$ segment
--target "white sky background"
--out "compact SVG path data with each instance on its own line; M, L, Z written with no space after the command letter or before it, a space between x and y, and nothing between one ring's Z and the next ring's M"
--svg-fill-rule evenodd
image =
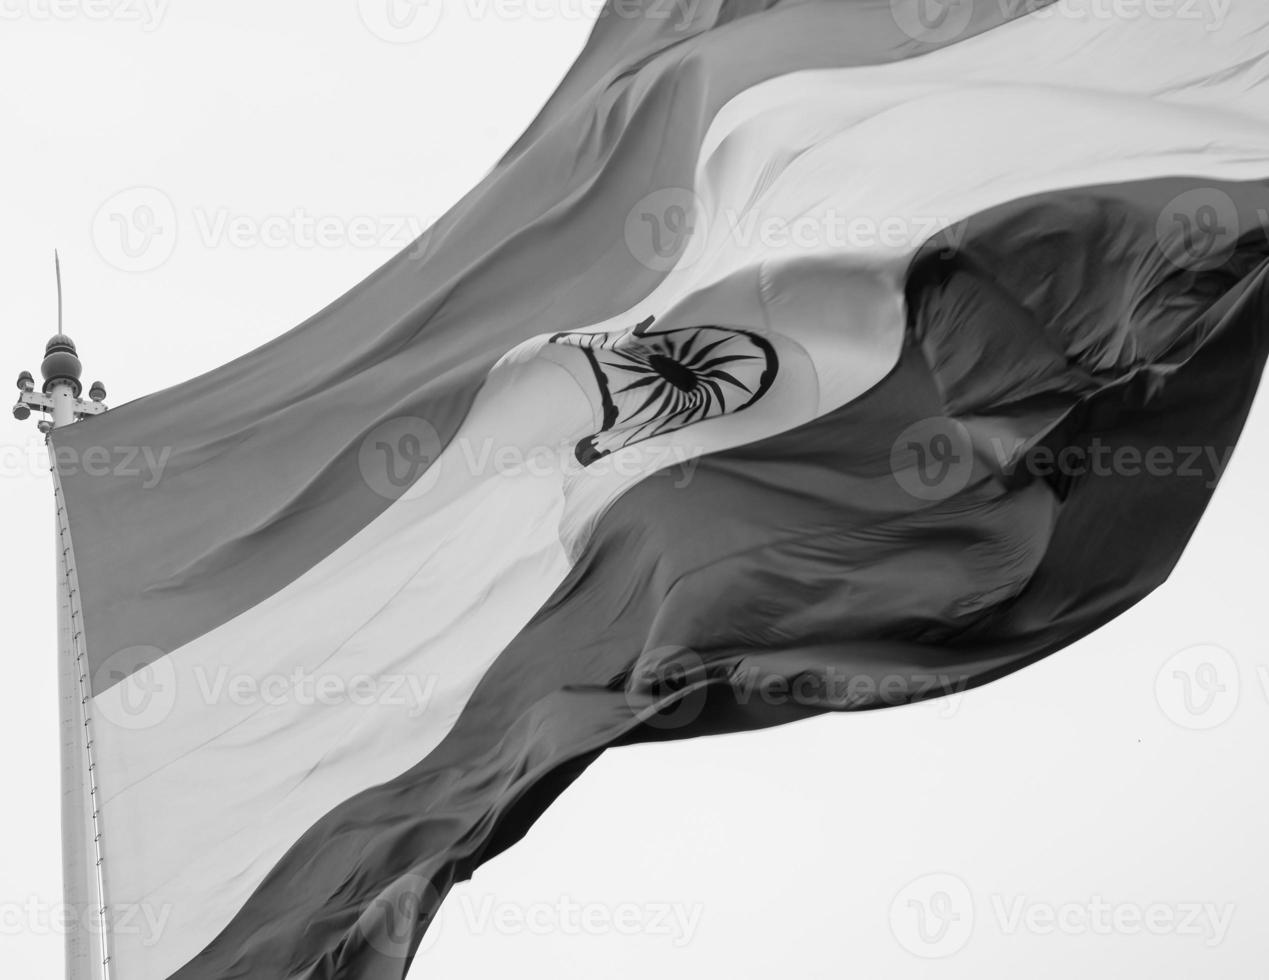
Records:
M412 977L626 978L660 976L927 978L1250 977L1263 973L1268 909L1265 762L1269 740L1269 640L1265 636L1269 411L1262 397L1209 513L1174 578L1145 603L1087 640L1031 669L951 702L817 720L766 733L613 751L586 774L518 845L454 891ZM594 1L431 0L442 17L419 42L390 44L368 29L387 0L335 0L184 0L151 14L122 0L0 0L0 370L38 369L44 343L55 327L50 251L61 247L67 286L67 330L78 341L88 380L103 379L117 404L201 373L287 330L368 274L408 241L395 227L407 218L423 228L483 175L545 100L584 42ZM35 421L0 421L4 670L0 712L0 976L38 980L62 976L62 939L53 922L60 893L52 494ZM139 273L93 235L94 216L119 193L140 185L166 194L178 215L170 259ZM316 244L292 217L371 218L371 241ZM281 239L233 242L215 235L221 217L258 225L280 216ZM915 917L927 910L925 942ZM1197 692L1186 710L1186 677Z

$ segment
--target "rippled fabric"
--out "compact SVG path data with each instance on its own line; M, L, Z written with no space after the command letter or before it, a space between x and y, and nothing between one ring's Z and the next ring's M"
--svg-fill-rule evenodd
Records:
M541 810L607 745L761 728L832 710L867 710L963 692L1024 666L1083 636L1138 601L1167 577L1203 512L1246 418L1269 348L1269 243L1254 221L1269 201L1269 184L1222 186L1251 228L1219 266L1195 271L1168 262L1152 231L1160 208L1196 183L1182 179L1046 195L988 212L930 245L914 264L908 284L910 327L901 363L865 397L790 432L704 458L687 488L669 471L641 482L615 504L564 583L488 671L447 740L412 770L339 806L303 836L217 941L176 976L182 980L210 977L400 978L447 888L521 836ZM917 453L948 433L968 467L927 485L910 478L930 465ZM1035 455L1040 448L1083 462L1051 476ZM1167 466L1146 467L1152 449L1169 454Z

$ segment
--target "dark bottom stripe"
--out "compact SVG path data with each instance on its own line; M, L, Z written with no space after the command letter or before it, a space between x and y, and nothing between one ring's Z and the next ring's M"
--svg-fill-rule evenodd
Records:
M970 220L959 249L928 249L909 277L910 340L898 367L864 398L789 433L703 460L686 487L674 473L642 482L615 505L567 581L490 668L449 737L416 768L331 810L290 850L218 939L176 975L180 980L302 978L401 980L427 923L450 885L519 837L566 784L610 744L766 727L824 711L878 708L975 687L1035 661L1094 630L1164 581L1198 522L1220 473L1209 447L1220 460L1242 430L1269 348L1269 250L1257 208L1269 208L1265 185L1209 187L1214 200L1233 204L1245 233L1197 258L1174 251L1187 222L1162 220L1175 196L1198 182L1179 180L1064 193L1018 202Z

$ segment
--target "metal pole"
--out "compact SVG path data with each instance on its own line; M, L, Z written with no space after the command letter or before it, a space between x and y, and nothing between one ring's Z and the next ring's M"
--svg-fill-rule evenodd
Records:
M59 330L47 343L41 370L44 384L37 392L33 376L24 370L17 379L19 398L13 410L15 418L25 421L34 411L49 417L39 421L39 429L47 435L55 500L58 587L59 651L58 668L62 747L62 819L64 900L77 913L75 925L66 935L66 971L68 980L112 980L110 941L105 881L103 838L91 712L92 682L85 648L84 625L72 544L52 433L83 418L106 412L104 385L93 383L88 399L80 399L82 366L74 342L62 331L63 319L60 257L55 253Z
M48 392L51 402L51 414L54 428L60 428L72 424L75 420L75 408L76 394L75 390L70 384L62 382L50 385Z
M74 556L63 495L54 457L50 468L54 485L56 516L60 634L59 685L63 716L63 831L65 900L78 911L90 909L96 922L95 935L82 936L86 923L78 923L81 936L68 932L66 953L68 980L78 980L87 967L103 980L111 980L109 920L106 896L102 827L91 712L92 685L89 665L85 653L83 621ZM50 455L55 451L50 437Z

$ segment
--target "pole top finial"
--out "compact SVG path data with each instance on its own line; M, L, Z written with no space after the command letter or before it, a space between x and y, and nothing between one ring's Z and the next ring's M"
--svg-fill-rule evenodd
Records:
M53 336L46 346L46 355L41 366L41 371L44 381L43 391L49 393L54 385L64 383L72 387L75 398L79 396L82 390L80 379L83 369L82 364L79 360L74 342L68 336L59 333Z
M78 352L73 340L67 335L63 333L57 333L50 338L46 345L46 354L50 354L61 349L73 354Z

